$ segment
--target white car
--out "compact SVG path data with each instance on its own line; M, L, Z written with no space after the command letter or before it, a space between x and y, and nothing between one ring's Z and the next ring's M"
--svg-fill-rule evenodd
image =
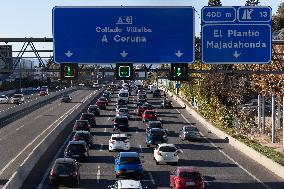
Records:
M143 189L143 188L140 181L132 180L118 180L119 181L116 181L113 187L110 188L112 189Z
M165 163L171 163L175 165L178 165L179 158L178 154L181 153L181 150L177 149L174 144L161 143L163 144L158 144L154 151L154 159L156 162L156 164Z
M11 98L11 103L15 103L19 104L24 103L24 98L23 94L14 94Z
M128 134L112 134L112 135L109 140L109 151L123 150L127 151L130 150L130 141L127 135Z
M9 98L5 95L1 95L0 98L0 103L8 103L9 102Z
M127 108L127 105L118 105L117 103L116 108L116 112L118 112L120 108Z

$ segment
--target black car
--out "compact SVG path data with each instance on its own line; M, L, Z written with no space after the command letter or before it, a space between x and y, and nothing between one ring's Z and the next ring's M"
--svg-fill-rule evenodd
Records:
M161 92L158 88L157 90L153 91L153 97L158 98L162 97L161 96Z
M146 99L138 99L137 103L137 107L140 106L144 105L147 101Z
M87 111L88 113L92 113L96 116L100 116L100 110L98 106L96 105L90 105Z
M68 95L63 95L61 99L61 102L70 103L72 101L72 97Z
M113 124L113 130L116 131L114 130L128 131L129 127L129 121L127 116L117 116L112 120L114 121Z
M119 105L127 105L127 101L122 99L118 99L116 104Z
M95 117L93 113L82 113L79 119L80 120L88 120L89 123L91 127L95 127L96 125L96 121Z
M105 91L102 96L103 97L107 99L108 101L109 103L111 99L111 96L109 92L107 91Z
M167 143L167 134L165 130L160 128L153 128L149 130L147 134L146 132L146 144L148 148L151 145L155 145L163 143Z
M161 103L161 108L173 108L172 101L171 101L167 99L163 99Z
M74 132L82 130L84 131L88 131L90 132L91 127L88 121L89 120L76 120L76 121L73 127L73 133L76 133Z
M72 158L78 160L83 160L87 161L89 158L89 153L87 143L85 141L81 141L82 140L78 141L69 141L68 145L67 146L64 151L64 157L67 158Z
M183 126L179 133L179 137L183 140L194 140L198 141L202 138L199 131L196 127L190 125L186 125L184 126Z
M78 188L80 180L80 176L79 169L80 165L75 159L67 158L59 158L57 159L56 159L53 165L49 175L49 184L52 185L68 184L71 184Z
M78 141L80 140L85 141L90 149L93 147L93 137L90 132L86 131L76 131L76 132L73 137L73 141Z
M145 126L146 126L146 133L148 133L150 129L151 130L153 128L163 128L162 122L160 121L151 121L147 122Z

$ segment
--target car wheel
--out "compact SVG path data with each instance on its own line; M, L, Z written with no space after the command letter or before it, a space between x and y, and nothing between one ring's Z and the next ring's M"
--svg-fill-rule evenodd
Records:
M119 178L119 175L116 174L116 178Z
M159 163L156 159L156 165L159 165Z
M149 143L148 145L147 143L147 147L150 147Z

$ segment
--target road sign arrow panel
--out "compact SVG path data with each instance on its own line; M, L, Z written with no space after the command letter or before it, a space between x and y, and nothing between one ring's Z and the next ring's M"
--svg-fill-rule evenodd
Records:
M123 57L125 57L129 54L128 53L127 54L124 50L122 53L119 54Z
M180 52L180 51L179 49L177 53L175 53L176 56L180 58L180 57L184 54Z

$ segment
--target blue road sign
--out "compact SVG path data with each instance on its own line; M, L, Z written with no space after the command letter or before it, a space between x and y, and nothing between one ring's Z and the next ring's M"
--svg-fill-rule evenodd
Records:
M194 9L191 7L55 7L53 10L53 28L54 50L54 58L57 63L67 62L88 63L108 63L123 62L146 63L170 63L174 62L185 63L192 63L194 60Z
M227 64L254 64L261 63L259 64L269 63L271 60L272 39L271 38L271 7L252 7L246 6L244 7L204 7L202 10L202 62L206 63Z
M178 89L182 86L181 85L178 81L176 84L176 89Z

